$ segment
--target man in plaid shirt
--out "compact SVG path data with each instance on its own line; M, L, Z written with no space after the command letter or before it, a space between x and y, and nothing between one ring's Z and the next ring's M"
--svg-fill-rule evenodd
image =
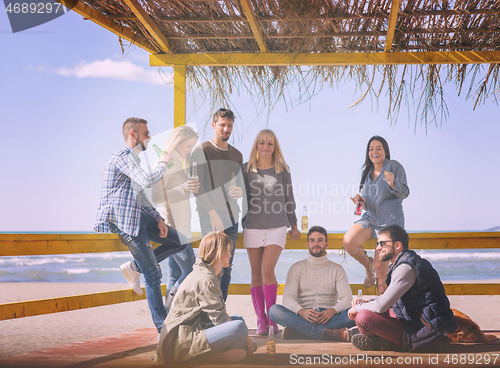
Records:
M160 158L158 165L148 174L140 166L139 153L147 149L150 138L146 119L130 118L123 123L123 134L126 146L111 157L105 169L103 187L96 222L94 229L99 232L113 232L118 234L121 240L129 249L136 261L123 264L121 268L133 290L139 295L143 294L139 281L140 273L144 273L146 295L154 324L159 333L167 314L162 301L161 284L162 275L159 263L167 257L184 249L188 244L181 244L176 230L165 224L164 220L155 209L144 193L144 188L150 187L162 178L172 157L169 153L164 152ZM153 250L149 240L160 243L158 247Z

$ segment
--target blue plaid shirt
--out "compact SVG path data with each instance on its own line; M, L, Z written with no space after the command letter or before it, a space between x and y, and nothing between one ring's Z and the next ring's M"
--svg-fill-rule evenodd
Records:
M111 232L109 224L113 224L126 234L133 236L138 236L142 214L149 214L157 220L161 219L160 215L155 209L144 193L144 188L150 187L162 178L167 167L165 164L160 164L154 168L150 174L146 173L140 166L140 159L137 153L129 147L125 147L120 151L113 155L106 166L104 174L104 180L96 223L94 230L98 232Z

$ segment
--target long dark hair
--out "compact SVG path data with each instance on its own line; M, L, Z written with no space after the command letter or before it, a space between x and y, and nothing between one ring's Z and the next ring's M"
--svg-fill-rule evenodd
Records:
M369 147L371 142L375 140L380 142L382 145L384 150L385 156L386 159L390 159L390 153L389 146L387 142L383 137L379 136L372 136L368 142L366 148L366 152L365 159L359 188L360 192L366 179L369 173L373 167L373 164L369 156Z

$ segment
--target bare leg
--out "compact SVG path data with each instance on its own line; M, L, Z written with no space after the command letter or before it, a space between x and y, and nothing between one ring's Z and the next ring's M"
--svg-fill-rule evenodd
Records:
M251 287L261 286L265 284L271 285L277 282L274 271L278 260L281 254L282 250L280 246L272 244L267 246L264 248L247 248L247 252L251 268Z
M359 223L354 223L344 236L343 241L344 249L366 269L366 275L364 283L368 288L375 284L374 267L374 259L368 256L362 246L363 243L371 238L372 229L370 228L365 229Z
M262 277L263 283L267 285L271 285L276 284L277 281L275 275L275 267L283 249L280 246L273 244L264 247L264 252L262 258Z
M264 252L264 248L247 248L247 253L249 261L251 268L251 287L263 286L262 271L262 265Z

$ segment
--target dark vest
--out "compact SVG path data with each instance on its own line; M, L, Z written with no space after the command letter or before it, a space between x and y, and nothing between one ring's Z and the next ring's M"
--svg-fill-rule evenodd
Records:
M391 276L393 271L402 264L408 264L416 273L416 282L401 298L396 301L392 308L394 312L401 322L403 330L403 347L405 351L412 351L439 338L448 332L454 332L457 327L452 311L442 283L437 272L427 260L422 258L412 250L408 250L401 253L389 271L387 277L387 286L391 281Z

